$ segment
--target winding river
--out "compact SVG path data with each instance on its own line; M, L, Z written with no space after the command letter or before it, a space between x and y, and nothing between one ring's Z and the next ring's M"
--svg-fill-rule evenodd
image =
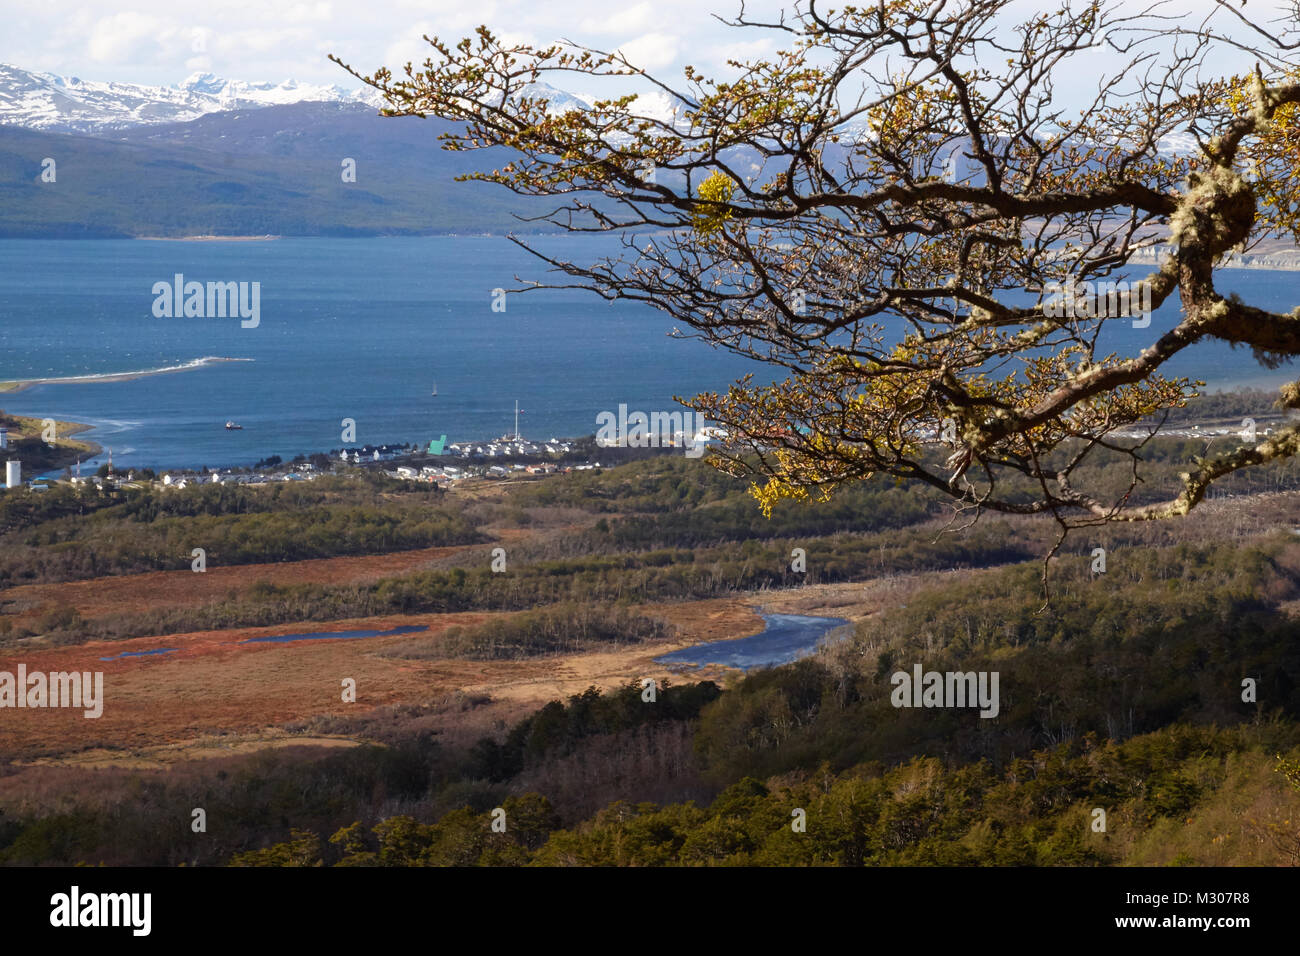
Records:
M655 659L657 663L696 665L717 664L747 670L785 664L812 653L829 633L851 622L844 619L786 614L761 614L766 626L763 631L748 637L707 642L669 653Z

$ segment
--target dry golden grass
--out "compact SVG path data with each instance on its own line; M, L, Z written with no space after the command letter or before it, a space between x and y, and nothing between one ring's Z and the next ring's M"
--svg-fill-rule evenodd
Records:
M364 583L433 566L442 560L472 548L490 549L491 545L460 545L364 556L315 559L292 562L241 565L226 567L209 565L206 571L200 574L188 569L106 577L80 581L15 587L7 590L3 600L18 612L10 618L15 624L59 606L72 606L85 618L134 612L145 608L154 609L193 606L220 600L234 590L239 592L262 580L275 585Z
M13 671L21 661L31 671L103 671L105 704L102 717L88 720L79 709L8 709L0 726L0 751L22 760L43 758L102 765L166 762L205 752L204 738L229 734L242 743L269 742L273 728L316 718L344 718L398 704L426 704L456 691L489 696L494 704L475 714L472 724L485 728L519 716L548 701L578 693L593 685L607 689L643 678L681 680L652 658L699 641L741 636L761 630L761 621L745 601L731 599L656 606L652 611L678 626L678 639L613 650L521 661L403 660L376 653L404 636L245 644L250 637L424 625L436 633L454 626L473 626L489 618L490 613L395 615L308 624L212 631L0 653L0 669ZM178 649L171 654L103 661L99 658L165 647ZM356 680L357 702L342 701L342 680ZM464 722L460 715L448 714L442 724Z

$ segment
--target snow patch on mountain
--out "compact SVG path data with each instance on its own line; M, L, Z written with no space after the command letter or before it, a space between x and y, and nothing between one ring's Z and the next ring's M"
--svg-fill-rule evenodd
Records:
M373 88L350 91L334 85L303 84L289 79L279 84L233 81L207 73L195 73L176 86L154 86L85 80L23 69L0 63L0 123L47 131L92 133L152 124L189 121L214 112L315 101L380 105L382 98Z

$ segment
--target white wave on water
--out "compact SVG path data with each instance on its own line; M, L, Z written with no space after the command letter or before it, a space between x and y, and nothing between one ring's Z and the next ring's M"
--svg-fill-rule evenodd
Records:
M204 356L181 364L138 370L130 370L45 378L11 380L27 385L70 383L92 383L98 381L110 381L197 369L214 364L236 362L253 362L253 358L239 358L215 356Z
M143 427L145 422L109 419L88 418L85 423L93 426L97 433L105 435L119 434Z

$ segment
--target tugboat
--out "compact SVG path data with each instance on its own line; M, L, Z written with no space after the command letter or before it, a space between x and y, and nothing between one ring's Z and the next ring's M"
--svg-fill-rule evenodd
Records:
M232 421L226 421L225 426L226 430L242 430L243 426Z

